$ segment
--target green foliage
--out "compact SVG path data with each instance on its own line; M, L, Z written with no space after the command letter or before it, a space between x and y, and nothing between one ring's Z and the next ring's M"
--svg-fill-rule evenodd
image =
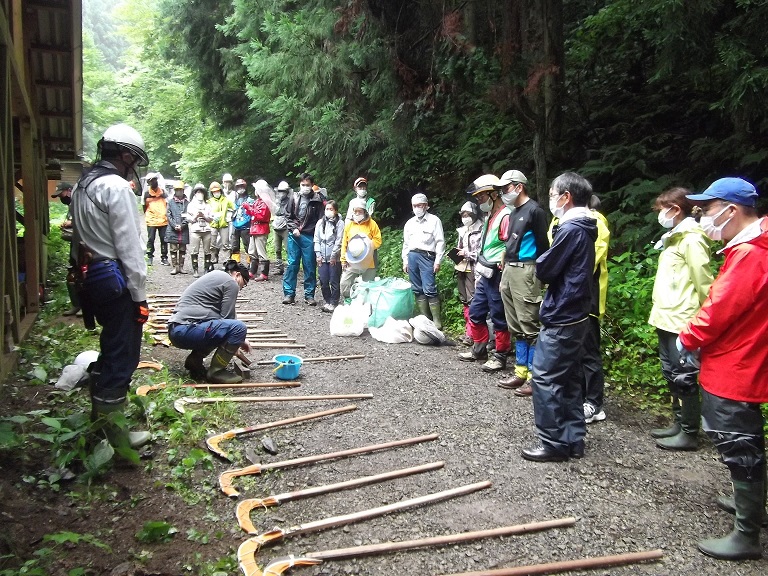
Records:
M149 521L144 523L143 528L134 535L139 542L146 543L165 543L170 542L179 530L167 522L161 521Z

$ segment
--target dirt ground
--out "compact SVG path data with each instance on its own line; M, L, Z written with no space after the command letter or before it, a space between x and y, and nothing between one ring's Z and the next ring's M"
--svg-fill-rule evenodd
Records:
M357 411L267 432L279 450L272 456L262 450L260 433L230 441L242 455L250 447L266 463L432 433L440 435L438 441L264 474L255 480L235 480L244 497L264 496L435 461L446 462L442 470L253 511L251 517L260 532L278 526L285 528L486 480L493 487L466 496L338 528L287 537L256 554L259 565L305 552L455 533L565 517L577 519L572 527L435 548L323 563L319 566L291 569L311 575L448 574L659 549L665 554L659 562L593 570L593 574L676 574L757 576L768 573L768 561L729 563L709 559L695 550L696 539L727 533L733 518L715 508L714 497L729 490L728 472L702 435L703 448L690 454L657 450L647 431L664 421L639 411L607 391L606 421L590 425L585 458L560 464L536 464L521 459L520 451L535 441L531 402L496 387L497 377L456 359L460 347L378 343L367 334L355 339L329 336L329 315L303 303L300 286L296 305L282 306L281 278L273 277L266 283L251 282L241 295L250 301L242 307L267 309L264 327L283 329L307 346L298 353L304 357L362 353L366 359L303 365L300 387L268 394L372 393L374 399L357 401ZM1 551L25 557L44 545L41 536L62 531L90 533L111 547L110 553L86 544L70 545L70 554L51 568L50 574L63 575L74 566L89 566L85 574L124 575L235 574L229 569L202 571L202 564L233 555L246 537L235 520L235 502L221 494L210 505L187 506L178 495L166 489L151 466L115 469L101 481L110 497L79 505L64 493L34 489L20 477L38 472L6 459L0 480ZM240 404L240 419L229 427L265 422L342 405L343 401L294 404ZM150 271L149 292L177 293L194 280L191 275L170 276L168 268L157 265ZM175 539L165 544L139 543L134 535L149 520L163 520L179 529ZM145 346L143 358L158 360L181 374L184 352L158 346ZM45 395L37 388L8 401L7 411L31 410L45 404ZM211 486L223 470L249 463L242 459L232 464L217 460L216 470L201 472L199 482ZM272 380L271 367L259 367L250 380ZM160 440L153 446L155 462L166 458L167 446ZM269 359L281 350L255 350L253 360ZM208 534L207 544L189 534Z

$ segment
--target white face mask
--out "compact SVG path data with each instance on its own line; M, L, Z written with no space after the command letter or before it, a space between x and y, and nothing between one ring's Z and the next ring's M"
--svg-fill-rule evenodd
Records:
M562 194L554 198L550 198L549 203L549 208L554 217L559 219L563 216L565 212L565 208L558 206L559 201L562 196Z
M425 215L426 211L424 208L418 207L413 207L413 211L414 215L418 218L422 218Z
M462 217L461 220L463 225L469 227L473 222L473 221L472 217L468 216L464 216L466 217Z
M674 227L674 218L668 218L667 215L673 207L671 207L664 210L660 211L658 215L658 222L663 228L670 229Z
M519 192L513 190L501 195L502 202L507 206L513 206L519 196Z
M305 195L305 196L311 194L312 190L311 187L307 186L300 186L300 194Z
M493 201L489 198L484 202L479 204L479 208L482 212L489 213L493 205Z
M702 216L700 220L700 225L707 236L712 240L717 241L722 239L722 231L724 228L732 218L728 218L726 221L719 225L715 225L714 223L731 205L729 204L714 216Z
M221 191L215 191L212 193L213 197L217 199L221 197Z
M367 189L365 188L355 188L355 190L357 197L363 198L367 196Z
M353 220L357 223L361 223L365 218L365 214L355 213L353 215Z
M196 193L195 195L195 199L199 202L201 203L204 202L204 195L201 193Z
M327 219L331 219L335 218L336 214L337 213L333 210L325 210L325 216Z

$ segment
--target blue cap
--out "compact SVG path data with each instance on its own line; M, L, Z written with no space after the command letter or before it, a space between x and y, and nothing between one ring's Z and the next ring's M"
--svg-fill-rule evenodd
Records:
M695 202L707 201L718 199L733 203L750 207L755 207L758 194L753 184L741 178L734 177L720 178L714 182L703 192L699 194L687 195L688 199Z

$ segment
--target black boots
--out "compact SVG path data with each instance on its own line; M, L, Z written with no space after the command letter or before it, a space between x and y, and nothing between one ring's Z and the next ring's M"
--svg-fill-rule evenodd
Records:
M701 414L701 401L698 389L694 395L680 397L681 408L680 409L680 431L676 434L660 438L656 441L656 445L660 448L667 450L688 451L692 451L698 449L698 431L700 426Z
M765 480L754 482L733 481L735 512L734 530L722 538L704 540L698 543L698 549L703 553L714 558L726 560L753 560L762 558L762 549L760 543L760 529L765 513Z
M487 360L488 356L487 347L487 342L482 342L480 343L474 343L468 351L460 353L458 356L460 361L470 362Z
M672 403L673 421L669 427L653 429L650 432L650 436L657 439L660 438L665 438L677 435L681 430L680 422L681 420L681 409L680 400L677 395L673 395Z
M192 266L193 272L193 276L196 278L200 277L198 265L198 255L196 254L192 254L191 257Z

